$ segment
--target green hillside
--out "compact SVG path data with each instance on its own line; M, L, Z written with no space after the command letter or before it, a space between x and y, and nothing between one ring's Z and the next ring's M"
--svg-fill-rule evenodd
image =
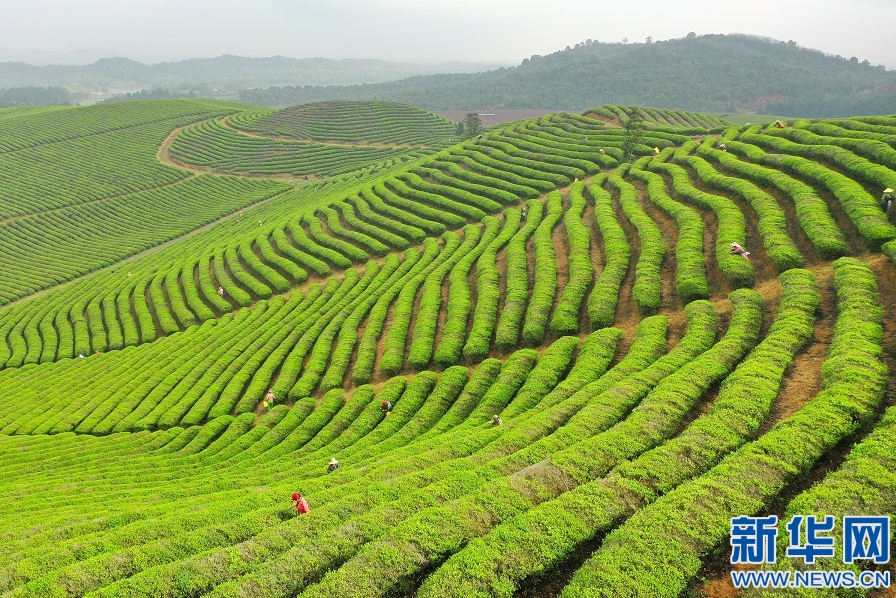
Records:
M183 166L205 167L221 172L240 172L255 175L330 175L351 172L372 163L417 157L447 144L456 127L451 121L414 107L382 102L322 102L276 111L238 114L228 118L201 122L186 128L175 136L170 147L170 157Z
M435 110L563 109L580 111L601 104L630 104L710 112L755 112L806 117L826 117L892 113L896 104L896 72L852 57L831 56L787 42L743 35L689 35L685 38L643 43L612 43L588 40L551 54L524 59L520 65L481 73L418 76L381 84L280 87L244 90L239 95L244 102L279 107L305 102L356 99L396 101Z
M277 110L196 100L167 100L78 108L0 110L0 159L21 167L4 169L10 193L0 196L0 302L0 594L7 596L328 596L708 596L728 579L731 517L778 514L781 540L789 515L816 513L841 515L896 515L896 411L896 218L877 206L883 188L896 186L896 115L740 126L707 114L613 103L496 126L480 137L458 140L450 122L412 106L374 102L328 102ZM785 554L782 540L775 569L807 568ZM298 516L289 497L300 490L311 510ZM838 557L815 566L853 569ZM734 242L745 246L750 258L729 252Z
M455 123L429 112L412 106L383 102L340 101L305 104L240 120L240 128L259 134L272 134L296 139L353 143L360 142L390 144L422 144L454 134Z
M247 205L285 191L289 187L270 181L200 176L160 163L155 154L172 129L235 111L238 105L216 102L176 100L156 103L136 102L123 106L13 110L0 117L0 230L0 305L97 269L181 235Z

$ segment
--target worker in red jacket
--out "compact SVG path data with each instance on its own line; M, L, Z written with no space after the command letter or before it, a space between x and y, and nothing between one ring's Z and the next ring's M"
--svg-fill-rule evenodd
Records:
M295 506L299 515L308 513L310 509L308 504L305 498L301 496L300 492L296 492L292 494L292 502L295 503Z

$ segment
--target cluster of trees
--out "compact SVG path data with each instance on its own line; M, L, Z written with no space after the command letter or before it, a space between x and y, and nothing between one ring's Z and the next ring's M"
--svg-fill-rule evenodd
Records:
M0 89L0 108L22 106L51 105L74 105L79 98L64 88L56 86L57 87L19 87L4 89Z
M113 96L102 101L101 103L114 103L135 100L150 100L180 98L194 98L199 97L196 92L192 90L183 92L166 88L155 88L150 90L145 89L135 92L126 93Z

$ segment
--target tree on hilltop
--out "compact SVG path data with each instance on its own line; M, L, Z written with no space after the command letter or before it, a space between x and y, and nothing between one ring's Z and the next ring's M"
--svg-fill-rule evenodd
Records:
M483 124L478 114L470 111L465 117L462 123L468 137L474 137L480 134L483 128Z

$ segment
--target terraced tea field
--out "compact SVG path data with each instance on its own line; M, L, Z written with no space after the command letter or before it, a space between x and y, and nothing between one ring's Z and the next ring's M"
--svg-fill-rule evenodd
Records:
M322 102L274 112L240 104L179 100L0 112L0 494L0 596L27 596L324 596L734 596L728 579L731 517L778 515L780 539L792 514L889 515L896 513L896 217L877 206L882 189L896 186L896 115L738 127L711 116L668 110L603 105L582 115L560 113L489 128L481 138L458 140L451 122L416 108L380 102ZM631 160L624 161L625 123L638 109L647 125ZM785 556L781 541L775 570L807 566ZM299 490L311 511L298 516L289 499ZM729 252L732 242L746 247L750 259Z

